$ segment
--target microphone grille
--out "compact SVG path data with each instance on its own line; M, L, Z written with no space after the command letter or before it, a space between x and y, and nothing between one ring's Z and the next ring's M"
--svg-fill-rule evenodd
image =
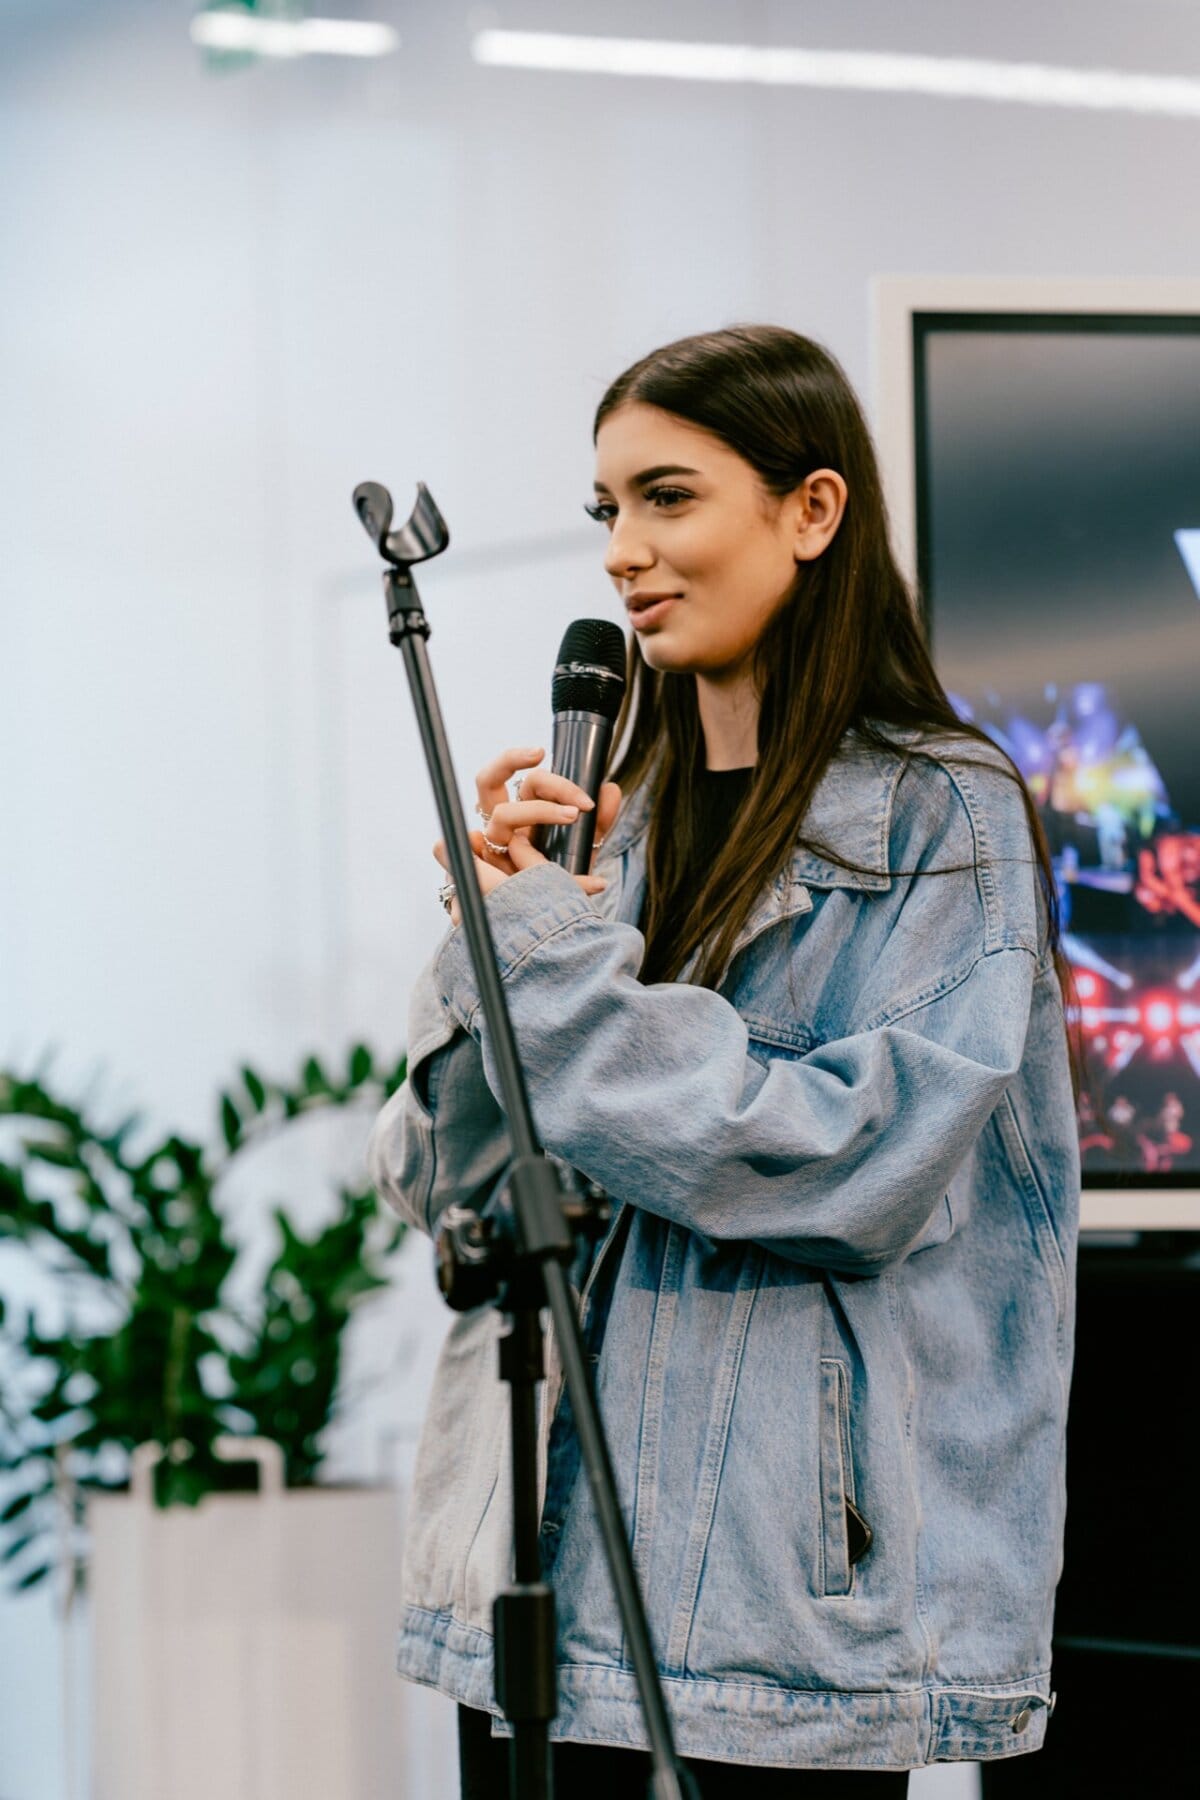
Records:
M578 619L568 627L561 642L552 684L552 708L554 712L575 711L593 712L615 721L620 710L625 690L626 646L623 634L617 624L605 619Z

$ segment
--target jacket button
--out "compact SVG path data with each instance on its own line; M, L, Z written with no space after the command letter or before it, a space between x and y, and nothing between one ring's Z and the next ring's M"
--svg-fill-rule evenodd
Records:
M1024 1707L1014 1715L1011 1724L1012 1732L1019 1734L1024 1732L1028 1725L1032 1716L1030 1708Z

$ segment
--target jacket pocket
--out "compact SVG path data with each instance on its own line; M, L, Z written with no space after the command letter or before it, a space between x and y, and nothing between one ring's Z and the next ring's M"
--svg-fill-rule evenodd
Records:
M827 1597L846 1597L853 1593L854 1565L870 1546L871 1534L855 1504L854 1469L850 1437L848 1369L839 1358L822 1358L819 1445L821 1500L821 1592Z

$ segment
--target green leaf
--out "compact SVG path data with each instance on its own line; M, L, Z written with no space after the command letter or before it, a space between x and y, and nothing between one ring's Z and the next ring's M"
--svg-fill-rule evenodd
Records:
M349 1080L352 1085L358 1086L369 1080L372 1074L373 1066L371 1051L365 1044L359 1043L352 1050L348 1067Z
M34 1500L50 1490L52 1484L46 1484L43 1488L19 1494L6 1505L0 1513L0 1524L8 1525L27 1510Z
M267 1091L265 1085L259 1076L249 1067L242 1067L241 1072L241 1079L250 1098L256 1112L261 1112L265 1107L267 1096Z
M241 1137L242 1120L230 1096L224 1092L221 1096L221 1123L226 1146L231 1151L235 1149Z
M67 1415L78 1410L74 1405L60 1398L56 1392L52 1390L50 1395L38 1402L29 1409L33 1417L44 1423L50 1424Z
M313 1095L328 1095L332 1092L331 1085L318 1059L314 1055L305 1062L302 1073L303 1084L306 1093Z
M37 1532L29 1531L14 1538L0 1554L0 1562L6 1563L14 1561L22 1554L35 1539Z
M65 1168L73 1169L79 1167L80 1161L78 1146L56 1144L51 1142L26 1140L24 1146L27 1157L31 1160Z
M52 1564L46 1563L36 1568L21 1578L16 1584L16 1591L27 1591L40 1583L51 1573Z

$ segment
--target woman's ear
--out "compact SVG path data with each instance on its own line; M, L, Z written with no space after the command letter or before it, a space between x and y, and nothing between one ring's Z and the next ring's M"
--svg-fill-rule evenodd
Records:
M794 541L794 552L797 562L813 560L823 553L839 528L845 508L848 492L844 478L833 469L821 469L810 474L798 491Z

